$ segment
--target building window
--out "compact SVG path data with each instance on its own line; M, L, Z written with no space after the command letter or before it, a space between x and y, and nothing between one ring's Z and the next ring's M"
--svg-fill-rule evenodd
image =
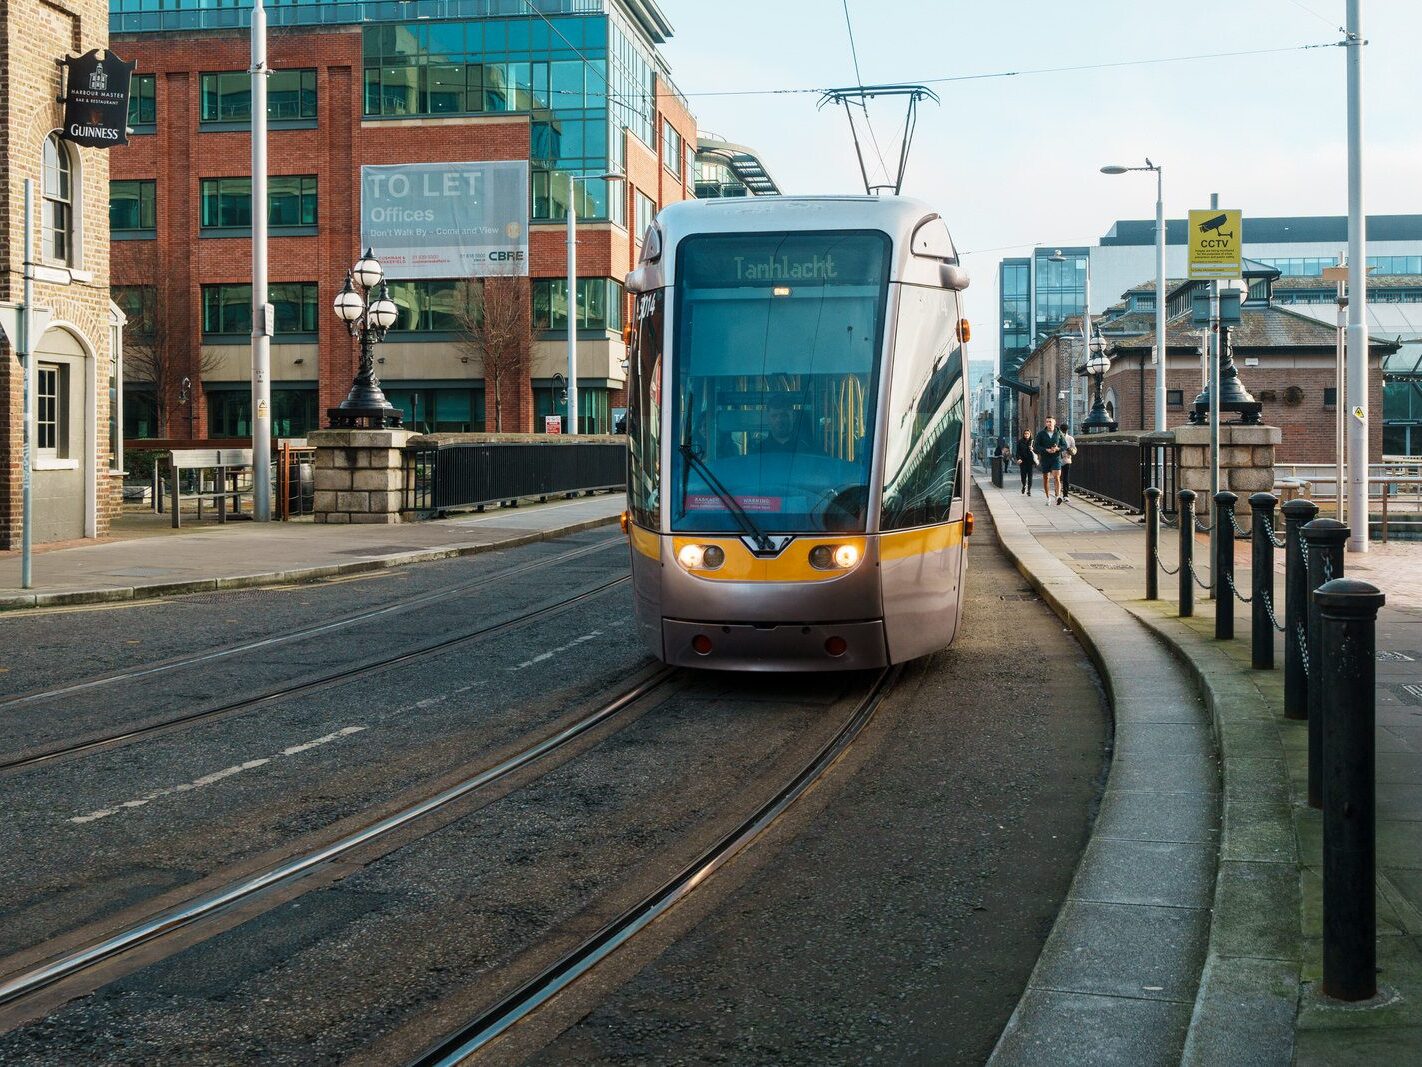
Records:
M43 259L67 264L73 261L75 248L72 163L69 151L56 134L51 134L45 139L43 159L42 252Z
M1337 402L1337 391L1336 387L1325 387L1323 391L1323 404L1325 408L1336 408Z
M482 384L471 386L467 384L433 387L401 387L398 382L393 386L387 382L382 388L391 404L403 412L405 427L420 433L456 433L483 432L485 428L485 391Z
M251 178L213 178L200 181L201 226L206 229L251 229ZM271 176L268 181L268 225L276 229L315 227L317 218L317 180L315 175Z
M251 75L245 71L202 73L201 78L201 121L205 123L248 123L251 118ZM314 120L316 116L316 69L274 70L269 76L267 90L267 112L269 120L282 121Z
M652 224L656 213L656 205L654 201L639 190L635 195L635 223L633 233L633 239L641 243Z
M1167 390L1166 398L1168 407L1183 407L1183 390L1176 389L1172 390Z
M251 285L223 284L202 286L203 333L211 335L251 335ZM277 335L315 334L318 327L316 282L276 283L269 286L269 299L275 310L275 331Z
M308 431L319 428L317 390L309 387L284 387L279 383L273 383L271 390L272 434L274 438L304 437ZM245 386L237 389L208 387L205 391L208 415L208 434L215 438L243 438L251 435L251 391Z
M57 455L61 452L59 445L61 440L63 396L62 386L63 370L60 366L41 364L36 367L36 447L42 452Z
M466 283L461 280L422 280L418 281L388 281L390 296L399 309L399 315L392 329L398 331L421 332L458 332L461 328L458 311L463 296L460 287Z
M110 185L110 229L115 233L146 233L151 236L156 229L156 180L111 180Z
M695 173L695 148L689 141L684 145L682 179L685 184L690 184L694 183Z
M621 331L623 324L623 286L611 278L578 278L578 329ZM567 331L567 279L534 279L532 283L533 328L542 330Z
M683 142L681 136L668 121L663 120L663 163L665 168L680 180L683 155Z
M131 80L127 124L135 128L152 126L156 124L156 75L152 74L133 75Z

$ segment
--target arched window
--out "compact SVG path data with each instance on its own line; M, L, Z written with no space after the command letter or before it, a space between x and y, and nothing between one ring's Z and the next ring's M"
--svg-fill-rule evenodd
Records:
M73 260L76 242L74 202L74 186L71 155L67 146L61 142L57 134L52 133L45 139L43 161L42 204L42 259L68 264Z

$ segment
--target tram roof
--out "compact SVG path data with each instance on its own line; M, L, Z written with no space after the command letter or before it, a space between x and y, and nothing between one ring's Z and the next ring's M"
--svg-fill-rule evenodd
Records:
M783 196L720 198L681 201L664 207L656 217L663 253L653 272L662 285L672 282L676 246L683 240L697 234L827 230L879 230L888 234L896 246L891 281L918 281L930 263L936 284L936 262L914 254L909 242L925 221L939 218L937 210L925 202L911 197L831 196ZM935 255L956 262L956 251L945 223L940 218L935 227Z

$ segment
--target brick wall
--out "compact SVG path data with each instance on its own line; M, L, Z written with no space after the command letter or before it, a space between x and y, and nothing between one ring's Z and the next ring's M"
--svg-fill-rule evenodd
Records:
M18 301L22 298L24 180L35 180L37 202L42 188L42 153L45 139L62 121L60 68L54 62L68 52L76 54L107 46L107 4L93 0L13 0L0 6L0 82L6 90L0 100L0 295L0 300ZM71 148L78 171L73 203L82 220L82 251L72 266L83 272L67 283L41 279L34 284L34 303L53 310L55 322L74 334L92 357L85 367L97 399L97 425L89 428L97 455L93 457L95 492L96 533L107 533L114 479L107 477L110 349L108 326L109 286L108 201L109 149ZM0 428L0 549L16 546L21 537L22 373L8 342L0 341L0 397L4 398L6 417Z
M356 369L359 350L329 309L349 267L359 254L359 176L361 164L529 159L529 116L512 114L390 120L362 118L362 46L359 26L318 31L273 29L268 42L271 67L317 69L318 119L315 129L270 129L268 154L270 175L315 174L318 182L318 233L314 236L269 236L269 280L318 283L320 413L345 398ZM203 178L249 174L250 138L246 132L199 132L199 75L203 72L246 69L250 58L246 31L217 31L198 36L146 34L121 40L122 55L138 59L138 73L157 73L157 132L113 153L114 178L157 179L158 221L157 240L118 242L114 254L114 284L144 284L157 279L171 327L182 339L195 379L201 345L201 285L246 282L250 279L250 241L200 237L199 182ZM634 246L625 229L609 223L579 223L579 274L622 278L633 265ZM657 155L628 133L629 180L623 186L629 224L634 217L634 187L662 204L690 196L694 174L679 183L657 164ZM566 276L565 224L535 223L530 230L530 274L535 277ZM532 430L534 404L527 374L516 394L504 392L505 430ZM695 144L695 122L677 98L659 90L658 103L688 143ZM205 437L206 405L199 400L196 433ZM187 434L187 418L171 418L169 433ZM488 397L485 417L492 419L493 404ZM661 139L661 115L656 118L657 138Z

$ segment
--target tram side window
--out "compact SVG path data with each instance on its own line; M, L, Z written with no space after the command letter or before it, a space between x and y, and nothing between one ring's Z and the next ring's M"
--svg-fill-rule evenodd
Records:
M628 392L630 404L626 425L629 441L628 462L628 487L629 507L635 521L641 526L656 529L660 522L660 439L665 290L657 290L636 297L635 328L629 360Z
M897 335L895 340L889 417L886 425L885 478L881 529L902 529L947 521L953 499L957 496L964 412L961 346L956 342L957 296L947 291L906 285L902 288Z

